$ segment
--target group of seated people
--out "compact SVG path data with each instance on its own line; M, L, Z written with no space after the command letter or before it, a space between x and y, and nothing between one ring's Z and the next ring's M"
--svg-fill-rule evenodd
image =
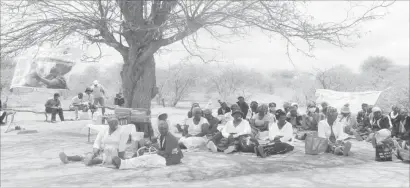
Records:
M72 98L69 108L70 111L75 111L75 120L80 120L78 111L87 112L90 110L92 114L97 111L99 105L102 110L102 114L106 113L105 112L105 90L103 86L96 81L95 80L91 87L87 87L84 93L81 92L76 96ZM60 93L55 93L53 97L47 101L45 105L45 109L46 113L51 113L51 122L56 122L56 115L59 115L61 121L64 121L64 117L63 110L61 106L60 97ZM116 96L114 99L114 105L121 107L123 106L125 102L124 98L121 92L116 94Z
M124 133L123 128L118 126L118 120L112 117L108 122L109 128L99 133L93 145L93 152L84 156L68 156L64 153L60 153L60 159L65 163L72 161L84 161L86 165L103 164L113 165L120 169L128 169L142 167L151 161L156 161L159 166L173 165L181 163L183 156L181 149L196 148L203 148L213 152L223 152L227 154L235 152L249 152L263 158L271 155L282 154L295 150L293 143L296 134L307 130L317 132L317 136L327 140L328 144L327 152L348 157L352 144L349 140L349 133L359 139L367 136L375 148L380 147L386 147L391 145L405 149L409 147L410 125L410 119L407 111L399 110L397 106L393 106L393 111L388 115L384 115L379 107L373 107L369 112L369 106L364 104L356 119L352 118L348 103L339 110L325 103L321 104L322 110L318 109L313 101L307 105L307 113L302 116L298 111L298 105L285 103L283 109L276 109L276 103L266 104L259 105L253 101L249 107L242 97L238 97L239 101L229 107L225 102L220 102L221 106L218 110L218 117L213 117L211 109L201 109L198 103L194 103L184 123L176 125L177 132L181 133L182 137L178 138L169 131L170 121L167 113L160 113L158 117L158 137L147 141L132 139L138 147L143 146L156 149L156 155L142 155L138 149L131 158L125 158L124 153L129 136L129 132Z

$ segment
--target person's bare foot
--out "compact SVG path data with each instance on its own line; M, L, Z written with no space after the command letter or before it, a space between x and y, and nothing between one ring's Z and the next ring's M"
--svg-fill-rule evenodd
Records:
M118 156L114 156L112 159L112 163L115 167L116 165L117 170L121 165L121 160Z
M346 142L344 145L343 151L343 155L346 156L348 156L348 154L351 148L352 144L350 142Z
M230 146L225 150L224 151L225 154L229 154L235 151L235 146Z
M63 152L62 151L59 155L59 157L61 161L63 164L67 164L69 162L68 159L67 155Z
M209 141L207 145L207 148L211 150L212 152L216 153L217 152L217 148L213 141Z
M263 146L258 146L257 149L261 157L264 158L266 157L266 152L265 154Z

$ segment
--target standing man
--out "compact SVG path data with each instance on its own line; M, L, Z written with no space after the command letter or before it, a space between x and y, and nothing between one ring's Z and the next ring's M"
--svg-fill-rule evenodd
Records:
M92 91L93 89L94 104L95 106L99 104L102 108L102 115L106 114L105 113L105 89L96 79L91 87Z
M249 107L249 106L245 101L244 97L240 96L239 98L238 96L238 101L237 103L239 106L243 114L242 113L243 119L246 119L248 113Z
M48 100L45 105L46 110L45 108L46 113L50 113L52 114L51 121L53 123L57 122L56 121L56 115L58 112L59 117L61 121L64 121L64 117L62 107L61 109L61 104L59 99L60 95L59 93L55 93L53 98Z

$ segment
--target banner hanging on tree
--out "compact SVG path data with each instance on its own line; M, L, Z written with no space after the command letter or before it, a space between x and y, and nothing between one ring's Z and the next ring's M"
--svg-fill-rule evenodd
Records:
M71 71L75 65L81 61L82 53L83 53L81 49L65 45L66 46L60 46L53 48L42 48L38 51L29 53L23 57L18 57L13 78L10 86L11 91L19 91L24 93L26 91L31 92L39 90L66 90L70 88L70 83L67 82Z
M349 103L351 113L356 113L361 110L361 107L362 103L366 103L370 105L375 105L380 95L383 91L378 91L356 92L340 92L331 90L321 89L317 89L315 94L317 98L316 101L317 103L326 102L331 106L337 108L339 112L342 107L347 103Z

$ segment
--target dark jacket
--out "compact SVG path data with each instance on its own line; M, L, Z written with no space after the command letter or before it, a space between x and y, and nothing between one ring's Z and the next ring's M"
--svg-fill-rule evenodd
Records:
M241 104L238 102L237 103L243 113L243 119L246 119L248 111L249 111L249 105L245 102Z
M166 159L166 164L167 166L181 163L181 159L183 158L183 154L179 146L177 138L169 132L168 133L168 134L163 137L164 140L161 139L161 136L158 140L159 144L159 150L164 152L162 156Z
M392 132L392 136L393 136L397 137L403 140L407 140L410 139L410 116L403 117L400 115L398 116L400 116L399 120L400 118L399 124L397 126L393 125ZM406 131L403 133L398 132L400 131L401 122L402 123L404 123L404 127Z
M223 113L223 107L220 107L218 110L218 115L223 115L227 113L231 112L231 109L228 107L225 108L225 113Z
M375 120L373 116L373 122L372 120L373 125L372 123L371 128L373 131L378 131L382 129L390 129L390 120L388 116L384 115L382 115L381 119L378 121Z
M118 98L117 96L114 100L114 104L119 106L123 106L125 102L124 98L122 97Z

